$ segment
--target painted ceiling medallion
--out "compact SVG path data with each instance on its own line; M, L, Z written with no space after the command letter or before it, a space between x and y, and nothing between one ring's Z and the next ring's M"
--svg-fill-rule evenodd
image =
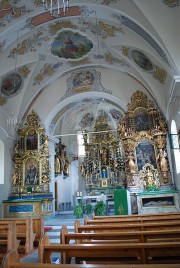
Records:
M18 92L22 87L23 83L23 79L21 75L18 73L14 73L16 72L9 74L4 77L1 82L1 86L0 88L1 92L4 97L11 97L18 93Z
M84 36L79 34L80 33L69 31L71 30L67 30L59 33L57 37L54 40L54 41L51 46L51 52L54 56L58 56L60 58L77 60L88 54L87 53L93 48L93 43Z
M131 53L131 55L136 64L145 71L152 71L153 69L153 65L147 56L141 52L137 50L132 50Z
M179 0L162 0L164 4L172 8L172 7L179 6Z

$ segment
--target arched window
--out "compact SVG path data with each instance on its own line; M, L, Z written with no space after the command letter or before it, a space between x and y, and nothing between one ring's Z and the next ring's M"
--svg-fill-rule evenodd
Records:
M77 134L78 149L78 156L82 157L85 156L85 148L83 135L81 131L80 130Z
M171 127L171 133L173 137L174 151L174 155L176 170L177 174L180 173L180 164L179 166L180 160L180 153L179 144L177 130L176 124L174 120L172 120Z
M4 184L4 144L2 140L0 138L0 184Z

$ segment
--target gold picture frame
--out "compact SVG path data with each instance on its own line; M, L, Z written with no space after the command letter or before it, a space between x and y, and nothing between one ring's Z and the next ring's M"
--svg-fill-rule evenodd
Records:
M24 162L24 185L27 186L39 185L40 183L40 166L39 159L38 159L34 157L28 157Z
M107 179L102 179L100 185L101 183L101 187L107 187L108 186Z

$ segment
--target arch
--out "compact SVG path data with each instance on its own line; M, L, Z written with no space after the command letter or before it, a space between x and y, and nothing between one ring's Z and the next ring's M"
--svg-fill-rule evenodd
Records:
M177 174L180 173L180 164L179 166L180 158L180 150L178 149L174 149L173 152L174 152L174 156L176 171ZM177 140L176 142L177 142L178 145L178 136L176 136L177 134L177 129L176 122L173 120L172 119L171 126L171 134L175 134L175 136Z

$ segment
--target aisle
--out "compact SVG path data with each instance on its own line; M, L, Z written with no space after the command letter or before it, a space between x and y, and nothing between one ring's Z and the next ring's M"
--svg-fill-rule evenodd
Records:
M49 236L51 244L52 243L60 243L60 231L62 226L66 225L68 229L69 232L74 232L74 223L76 219L73 212L71 211L69 211L62 214L58 215L57 215L54 217L49 219L45 219L44 222L44 226L52 228L52 229L47 231L46 234ZM31 254L22 259L21 258L21 262L26 263L37 263L38 261L38 251L36 250ZM56 254L53 254L53 262L58 263L59 259L60 256ZM82 224L84 223L84 218L81 218L79 219Z

